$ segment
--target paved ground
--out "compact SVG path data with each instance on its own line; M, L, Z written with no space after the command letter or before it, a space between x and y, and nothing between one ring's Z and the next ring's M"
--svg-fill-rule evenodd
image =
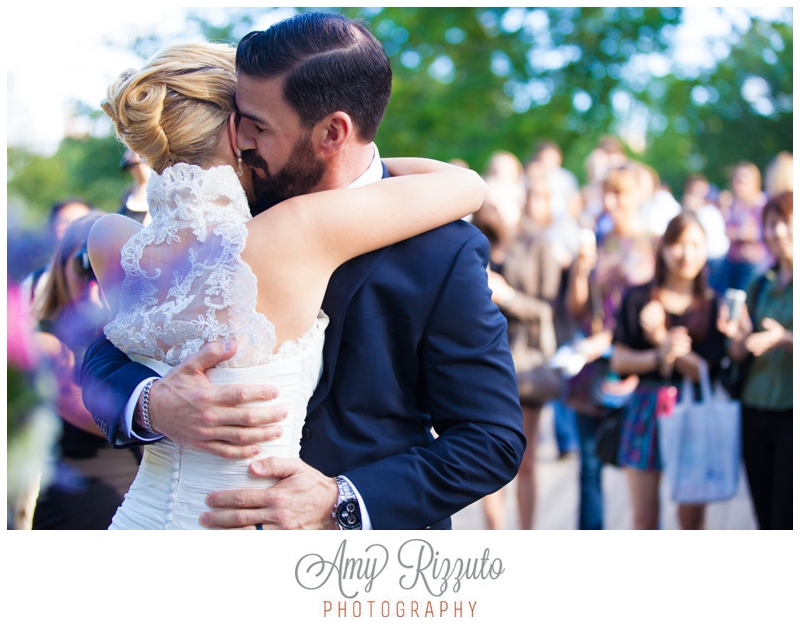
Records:
M546 408L541 417L541 433L538 450L537 477L538 497L535 524L535 529L577 529L579 458L574 454L558 460L552 425L552 413ZM708 505L707 518L707 529L756 529L756 522L747 487L745 476L742 471L738 495L729 501ZM604 468L602 478L605 506L605 529L630 529L632 521L625 478L621 470L610 466ZM453 516L453 529L485 529L482 502L477 502ZM666 485L662 479L661 503L661 527L665 529L678 529L675 504L669 500ZM508 529L519 529L516 505L516 480L505 488L506 510Z

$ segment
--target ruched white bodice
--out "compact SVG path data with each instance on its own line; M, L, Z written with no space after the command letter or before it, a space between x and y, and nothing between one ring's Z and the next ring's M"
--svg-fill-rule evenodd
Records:
M286 407L289 416L280 424L284 431L280 438L262 445L262 454L248 459L226 459L178 445L169 439L164 439L145 448L143 461L137 476L108 529L203 529L199 522L200 515L209 509L205 503L205 495L215 491L245 488L265 488L273 484L274 480L254 477L247 468L252 461L269 456L299 458L300 442L308 402L318 383L322 369L322 350L328 318L321 314L311 331L304 337L302 350L288 357L260 366L240 368L212 368L206 373L213 384L234 384L268 383L279 387L279 397L267 402L254 402L250 405L277 405ZM171 367L148 358L134 357L138 361L164 375Z

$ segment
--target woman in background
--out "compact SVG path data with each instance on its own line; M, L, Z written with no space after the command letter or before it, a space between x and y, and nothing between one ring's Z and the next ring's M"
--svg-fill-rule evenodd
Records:
M697 217L684 211L669 222L657 252L655 277L652 283L631 288L626 294L617 317L611 368L621 376L638 375L640 381L631 401L625 406L618 461L626 472L633 509L634 529L657 529L659 519L659 484L662 467L657 438L656 399L659 389L670 385L678 387L685 376L698 383L701 359L707 363L712 380L717 374L724 354L724 337L717 329L718 303L713 291L708 287L705 272L707 256L705 232ZM677 509L682 529L703 529L706 506L681 504Z
M751 360L741 391L743 454L751 493L760 529L793 529L793 425L792 421L793 403L793 193L787 192L769 200L764 209L763 218L764 241L777 262L771 269L754 281L748 293L746 304L738 320L731 320L727 307L722 308L718 326L731 340L729 351L730 358L737 361Z
M49 230L53 241L53 247L57 246L63 237L66 230L71 223L89 214L93 207L79 198L72 198L55 203L51 206L48 221ZM40 298L50 270L50 258L46 264L34 271L23 279L21 284L22 296L22 302L24 306L23 314L30 315L30 310L36 298Z
M33 518L33 529L106 529L135 476L138 466L138 457L133 450L113 450L82 403L79 381L80 366L86 349L100 334L107 319L107 308L88 258L86 246L90 229L104 213L94 210L86 216L72 223L67 229L54 254L49 275L40 298L35 303L34 315L38 326L35 344L52 366L58 385L55 409L61 418L63 430L59 442L59 458L53 483L39 496Z

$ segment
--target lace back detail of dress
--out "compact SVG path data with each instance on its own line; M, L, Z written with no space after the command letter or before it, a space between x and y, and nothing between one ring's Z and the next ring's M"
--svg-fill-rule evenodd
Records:
M317 325L302 339L285 345L274 355L276 336L274 326L256 310L257 281L249 266L240 259L247 237L246 223L251 218L245 194L233 169L227 165L208 169L181 163L165 169L161 175L152 174L147 187L148 202L152 222L132 237L121 249L121 263L125 276L121 291L119 313L105 328L106 337L124 353L145 356L174 366L210 342L237 339L238 353L219 367L240 367L261 365L295 352L312 337Z

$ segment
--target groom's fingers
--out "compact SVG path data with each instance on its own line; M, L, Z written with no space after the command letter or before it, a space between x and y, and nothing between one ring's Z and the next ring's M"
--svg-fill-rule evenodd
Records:
M273 456L251 463L250 470L253 474L259 477L274 477L282 479L289 477L302 470L305 465L301 460L294 458L282 458Z
M237 509L235 510L218 510L205 513L199 518L202 526L212 528L221 528L232 529L239 528L244 529L255 528L255 524L260 524L264 530L277 529L281 529L280 524L277 520L272 520L269 511L264 509Z
M235 340L223 342L215 342L207 344L195 354L185 359L179 366L179 367L197 372L203 372L219 363L229 359L236 353L237 345Z
M236 406L252 402L267 401L278 397L278 390L275 386L263 384L254 385L227 385L215 387L214 391L213 403L223 406Z
M282 495L277 491L272 491L268 488L260 489L244 489L214 492L206 496L206 504L212 508L262 509L282 503ZM248 523L244 522L236 525L245 525Z
M232 459L240 459L251 458L261 452L260 447L253 445L237 445L215 440L200 442L194 446L198 449L220 457Z
M225 442L237 445L242 445L255 444L274 440L280 437L283 431L280 426L255 427L233 427L218 427L213 430L213 439L217 441Z
M277 483L269 487L216 492L209 494L206 498L206 503L212 510L202 514L201 523L209 527L242 527L261 523L265 529L335 529L336 525L331 519L331 511L338 498L338 489L334 480L296 458L283 458L269 457L251 463L250 472L259 477L280 477Z
M206 527L237 528L262 524L265 529L272 529L276 526L280 526L282 513L276 509L276 504L280 504L281 494L270 492L270 489L243 489L239 490L225 491L208 494L206 498L207 506L218 509L201 514L200 523Z

